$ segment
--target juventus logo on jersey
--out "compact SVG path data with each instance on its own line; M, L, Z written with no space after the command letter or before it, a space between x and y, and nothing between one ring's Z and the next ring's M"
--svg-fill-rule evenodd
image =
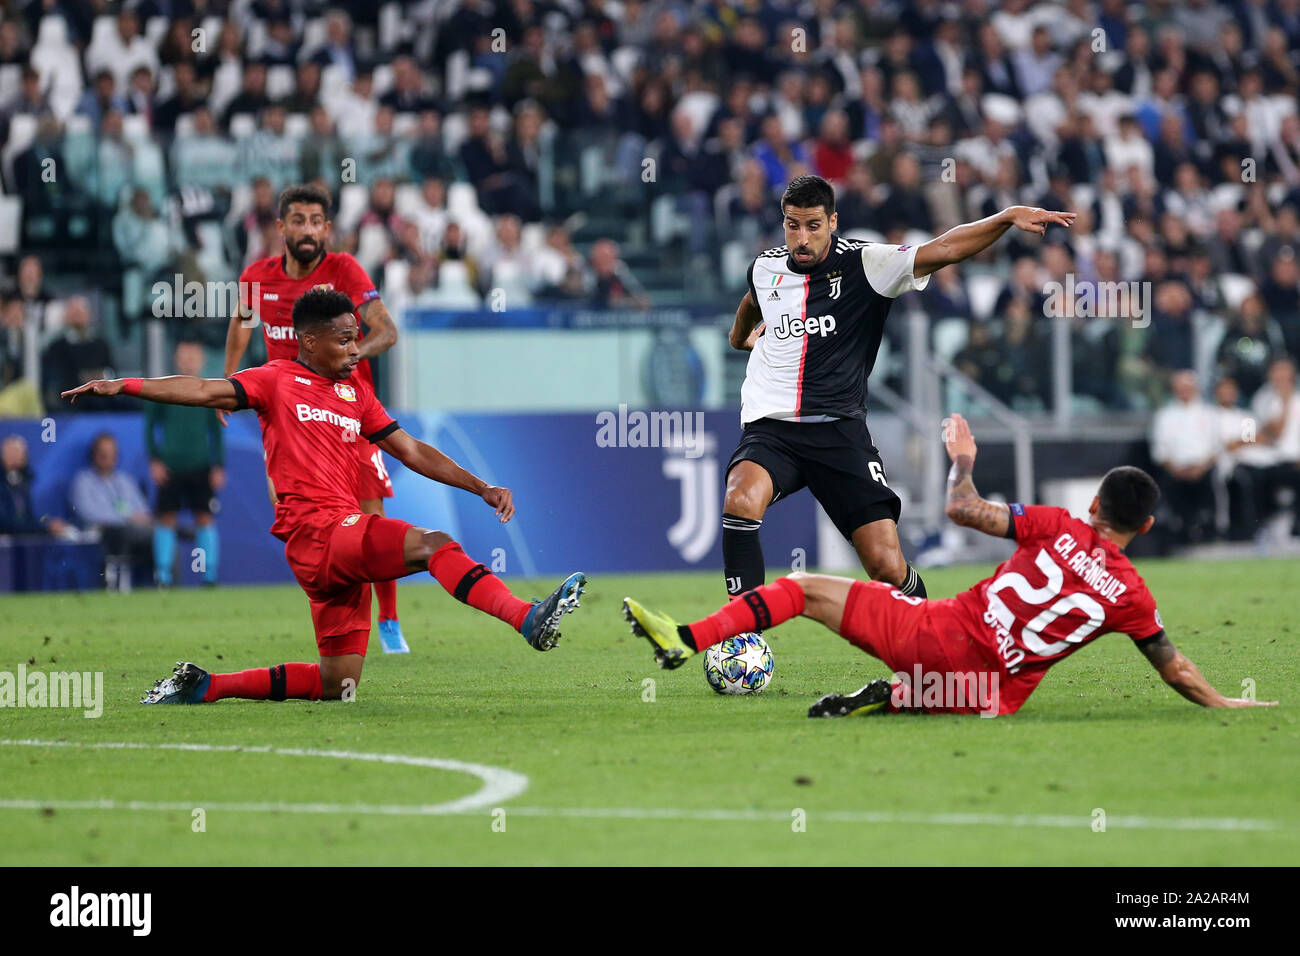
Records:
M834 275L830 277L830 293L829 297L836 300L840 296L842 277L841 275Z

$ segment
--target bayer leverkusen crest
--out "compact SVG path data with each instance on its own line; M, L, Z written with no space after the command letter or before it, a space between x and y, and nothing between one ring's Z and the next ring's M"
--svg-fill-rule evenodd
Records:
M334 389L337 395L342 399L349 402L356 402L356 393L355 389L352 385L337 381L334 385Z

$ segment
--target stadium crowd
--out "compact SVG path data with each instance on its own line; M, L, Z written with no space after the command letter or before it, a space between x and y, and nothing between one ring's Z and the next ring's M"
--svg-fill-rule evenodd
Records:
M335 248L352 251L392 299L435 307L476 307L500 289L514 306L542 300L643 309L690 279L692 295L733 309L749 256L783 241L777 197L790 177L812 171L835 183L842 233L904 244L1019 202L1079 212L1073 230L1051 229L1041 242L1008 235L972 266L942 271L913 302L930 316L934 349L1012 409L1041 412L1053 404L1052 288L1127 290L1119 314L1090 315L1075 302L1069 323L1073 402L1078 413L1175 411L1188 400L1266 413L1248 451L1271 477L1254 485L1286 487L1300 462L1300 409L1280 388L1300 348L1300 0L1066 0L1062 2L893 0L479 0L330 4L304 0L144 0L124 3L8 0L0 27L0 135L5 191L21 203L9 285L0 304L0 413L31 414L70 380L91 370L133 366L154 280L228 279L276 245L275 194L289 182L318 181L335 195ZM1209 447L1193 462L1157 455L1169 489L1187 482L1211 458ZM1220 472L1242 453L1224 438L1212 450ZM192 333L219 341L225 315Z

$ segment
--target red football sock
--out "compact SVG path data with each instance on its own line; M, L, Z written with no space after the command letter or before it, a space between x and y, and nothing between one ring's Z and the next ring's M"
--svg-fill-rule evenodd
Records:
M532 605L515 597L501 580L489 572L485 566L470 559L458 543L452 541L438 549L429 561L429 571L448 592L458 600L508 623L515 631L519 630Z
M802 613L805 606L805 597L801 588L788 578L782 577L770 584L750 590L731 600L718 611L704 619L688 625L697 650L702 650L738 634L774 627Z
M269 668L256 668L233 673L210 675L210 685L202 700L209 702L227 698L238 698L260 700L310 699L317 700L323 696L319 664L293 662Z
M373 588L379 603L379 620L394 620L398 619L396 596L396 580L373 582Z

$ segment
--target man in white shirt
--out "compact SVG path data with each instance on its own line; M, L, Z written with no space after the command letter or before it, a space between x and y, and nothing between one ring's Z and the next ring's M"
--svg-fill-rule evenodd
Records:
M1275 452L1271 445L1258 442L1258 423L1254 416L1239 405L1240 390L1235 378L1223 377L1216 383L1214 395L1215 409L1219 423L1220 454L1214 470L1216 489L1220 497L1218 526L1225 531L1230 541L1246 541L1252 539L1258 528L1258 498L1257 477L1260 468L1269 466L1275 462Z
M1176 542L1187 544L1200 542L1212 536L1215 506L1212 470L1217 462L1221 449L1219 413L1202 400L1197 375L1192 370L1181 370L1171 377L1173 397L1153 418L1151 435L1152 457L1158 466L1156 477L1161 488L1163 505L1169 512L1169 526Z
M1291 507L1293 515L1292 536L1300 536L1300 395L1296 390L1296 371L1294 362L1289 358L1279 358L1269 366L1268 383L1259 390L1252 401L1252 409L1258 422L1260 440L1272 446L1272 462L1261 469L1259 487L1263 497L1261 517L1266 518L1276 505L1276 491L1286 488L1292 491Z

